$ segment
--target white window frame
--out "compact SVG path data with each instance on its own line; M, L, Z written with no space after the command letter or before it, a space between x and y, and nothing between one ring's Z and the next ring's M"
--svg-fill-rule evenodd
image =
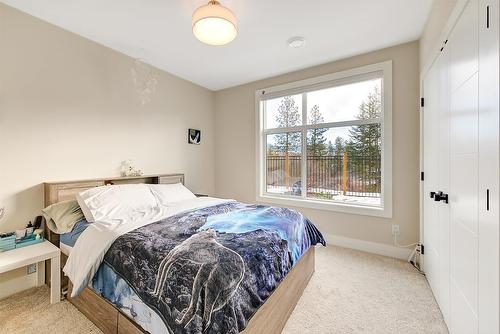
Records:
M259 202L348 213L388 218L392 218L392 60L369 65L299 81L257 90L255 94L256 123L256 201ZM334 122L315 125L307 125L306 99L302 98L302 126L265 130L265 118L262 101L283 96L293 95L370 79L375 77L382 77L382 106L383 114L380 120L382 128L381 177L381 206L373 206L344 203L326 200L307 198L305 189L302 189L302 195L295 198L285 195L266 193L266 142L265 138L268 134L288 132L302 132L302 153L306 152L306 131L312 127L321 128L360 125L373 122L374 121L357 120L342 122ZM302 185L306 188L306 172L302 172ZM306 160L302 159L302 171L306 171Z

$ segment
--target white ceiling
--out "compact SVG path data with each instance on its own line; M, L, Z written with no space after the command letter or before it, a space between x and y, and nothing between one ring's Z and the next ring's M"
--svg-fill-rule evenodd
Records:
M223 47L207 46L196 40L191 31L191 15L198 6L205 4L207 0L0 0L5 3L32 15L133 57L141 58L159 68L212 90L218 90L366 52L418 39L423 29L433 0L228 0L221 0L222 4L230 8L237 16L239 34L233 42ZM298 49L289 48L286 42L291 36L305 36L306 46Z

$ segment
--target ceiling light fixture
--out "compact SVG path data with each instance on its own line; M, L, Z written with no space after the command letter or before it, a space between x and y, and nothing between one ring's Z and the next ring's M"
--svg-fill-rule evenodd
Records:
M208 4L200 7L194 12L192 17L193 33L197 39L206 44L218 46L227 44L233 40L237 34L237 23L235 15L227 8L223 6L216 0L210 0Z
M291 37L287 42L288 46L292 48L297 48L302 47L305 45L305 41L304 37L296 36L295 37Z

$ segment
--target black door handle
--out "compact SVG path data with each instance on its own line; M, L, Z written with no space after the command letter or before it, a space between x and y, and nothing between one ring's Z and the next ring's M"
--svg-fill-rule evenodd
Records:
M430 192L430 197L434 199L434 201L440 202L438 201L444 201L445 203L449 203L448 194L443 193L442 191L437 191L439 192Z

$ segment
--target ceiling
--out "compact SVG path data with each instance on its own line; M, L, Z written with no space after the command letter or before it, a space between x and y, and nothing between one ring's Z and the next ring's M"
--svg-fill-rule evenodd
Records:
M198 6L205 4L205 0L0 0L11 6L130 56L144 59L149 63L161 69L210 89L218 90L359 54L418 39L423 29L433 0L221 0L222 4L230 8L237 16L239 34L233 42L225 46L217 47L205 45L196 40L191 31L191 15ZM303 36L306 40L306 46L296 49L290 48L286 42L291 36Z

